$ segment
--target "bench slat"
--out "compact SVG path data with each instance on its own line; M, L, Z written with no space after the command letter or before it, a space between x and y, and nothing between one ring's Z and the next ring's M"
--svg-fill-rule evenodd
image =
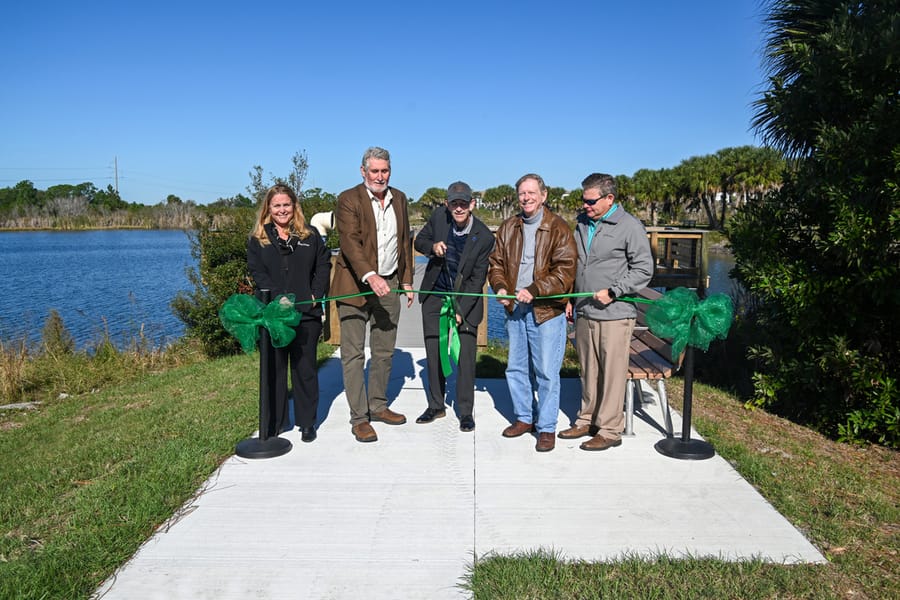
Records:
M629 359L629 374L630 378L643 379L641 378L653 379L667 378L671 376L673 369L672 363L656 352L656 350L644 343L639 339L633 339L631 346Z

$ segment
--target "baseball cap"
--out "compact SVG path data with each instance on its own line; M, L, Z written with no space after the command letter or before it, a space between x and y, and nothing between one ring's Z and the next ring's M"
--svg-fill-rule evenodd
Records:
M461 181L457 181L449 186L447 192L447 203L451 202L455 200L463 200L470 203L472 199L472 191L469 185Z

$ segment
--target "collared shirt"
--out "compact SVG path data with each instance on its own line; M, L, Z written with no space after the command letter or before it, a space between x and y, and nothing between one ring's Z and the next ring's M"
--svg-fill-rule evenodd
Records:
M589 250L591 244L598 225L600 222L610 217L617 209L618 205L614 203L606 213L596 220L591 220L588 224L588 234L586 246Z
M399 251L397 241L397 221L395 212L392 206L393 195L389 187L383 203L366 187L370 199L375 219L378 251L378 274L382 276L392 275L398 270L399 260ZM368 272L363 278L364 282L370 274Z

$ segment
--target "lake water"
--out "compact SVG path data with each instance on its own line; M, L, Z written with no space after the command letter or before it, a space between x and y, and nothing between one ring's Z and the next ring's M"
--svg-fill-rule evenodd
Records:
M80 349L88 346L108 331L111 340L121 347L141 333L155 346L165 345L183 335L183 325L172 313L169 304L179 291L192 289L185 272L193 264L188 236L184 231L105 230L70 232L0 232L0 270L3 274L4 288L0 302L0 338L13 341L27 335L29 342L37 342L49 309L57 309Z
M105 230L77 232L0 232L0 271L5 285L0 302L0 340L16 340L26 335L30 342L38 342L44 321L50 309L57 309L80 349L88 346L108 331L111 340L121 347L126 345L141 333L156 346L162 346L183 336L184 326L171 312L170 303L179 291L191 291L191 286L186 276L186 269L195 265L186 233L181 231ZM731 282L727 275L734 262L730 254L711 253L709 257L710 293L730 292ZM506 338L502 306L494 299L488 299L488 338L502 340Z

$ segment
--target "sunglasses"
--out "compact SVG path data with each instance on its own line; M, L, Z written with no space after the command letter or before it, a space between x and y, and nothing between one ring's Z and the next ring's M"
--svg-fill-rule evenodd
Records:
M461 201L451 201L448 206L452 209L468 209L471 202Z
M587 205L588 206L594 206L598 201L602 200L608 196L609 195L605 196L602 196L598 198L594 199L591 199L583 198L583 204Z

